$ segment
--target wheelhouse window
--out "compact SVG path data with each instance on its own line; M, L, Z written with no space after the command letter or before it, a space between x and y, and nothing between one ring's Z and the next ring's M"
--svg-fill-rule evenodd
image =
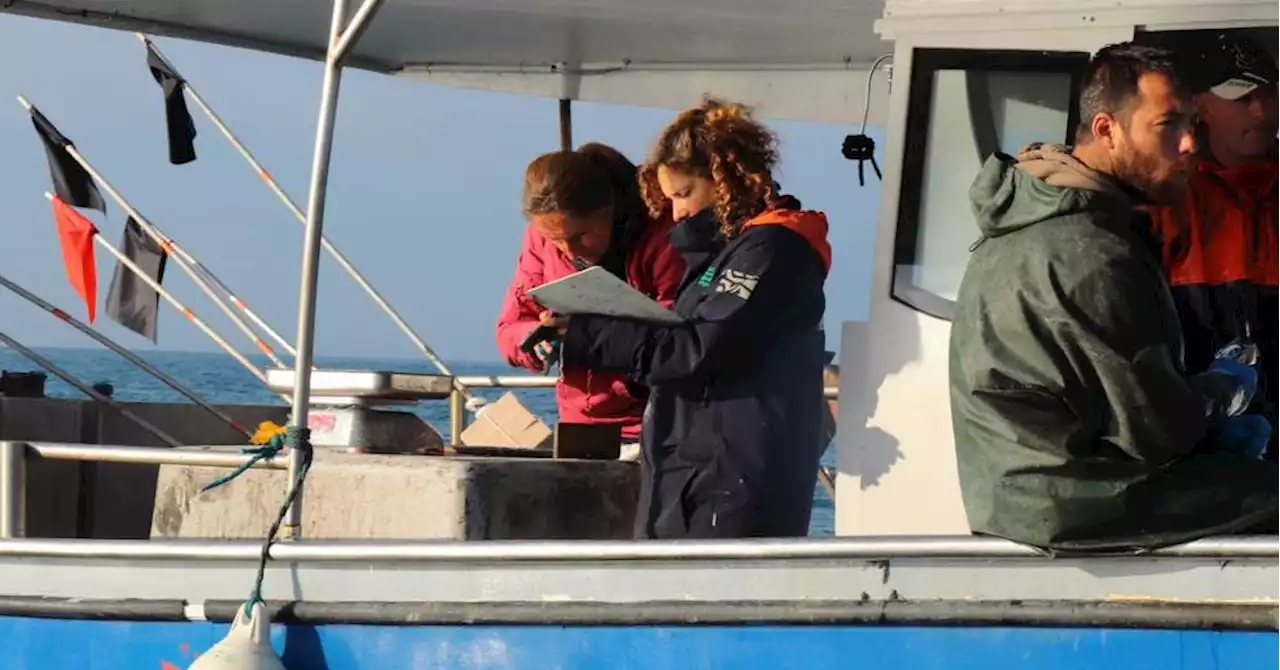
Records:
M1090 56L1085 53L916 49L913 56L906 127L906 139L894 253L892 298L932 316L950 320L971 246L979 236L969 204L968 190L986 158L996 151L1014 156L1021 148L1034 141L1070 142L1075 132L1079 77Z

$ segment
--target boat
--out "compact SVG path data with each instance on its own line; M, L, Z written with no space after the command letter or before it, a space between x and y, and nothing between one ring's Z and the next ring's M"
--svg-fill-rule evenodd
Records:
M971 237L964 194L983 157L1033 140L1067 138L1074 126L1079 71L1095 49L1139 35L1228 29L1258 31L1276 45L1277 6L1258 0L1071 0L1051 5L1023 0L649 1L364 0L357 8L343 0L133 0L9 0L0 11L323 60L325 66L306 227L296 366L289 385L296 423L310 425L315 289L333 125L343 67L359 67L430 82L576 100L681 107L708 91L757 105L763 116L886 126L870 320L842 325L835 538L704 541L545 540L443 541L309 539L303 532L302 499L288 498L277 522L287 530L281 541L50 538L22 535L24 471L33 460L202 465L286 470L295 484L309 471L306 450L266 456L216 451L18 441L0 442L0 659L4 668L187 668L228 634L228 624L260 596L283 667L346 670L373 668L989 668L1268 668L1277 666L1280 550L1276 536L1219 537L1134 555L1064 556L969 533L960 499L948 415L946 349L950 310ZM855 133L845 147L853 160L866 158L866 139Z

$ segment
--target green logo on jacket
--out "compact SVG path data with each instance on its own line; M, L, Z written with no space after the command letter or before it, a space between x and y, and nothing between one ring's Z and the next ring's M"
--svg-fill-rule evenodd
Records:
M697 286L704 288L710 287L714 280L716 275L716 266L710 265L702 274L697 281Z

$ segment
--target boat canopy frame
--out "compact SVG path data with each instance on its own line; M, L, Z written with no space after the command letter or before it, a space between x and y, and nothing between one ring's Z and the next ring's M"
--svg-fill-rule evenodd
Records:
M290 421L292 428L305 434L308 424L312 369L314 364L315 322L319 265L329 173L343 62L383 5L385 0L364 0L348 21L348 0L334 0L329 42L325 59L321 96L307 206L297 316L296 356L294 362L294 389ZM302 501L305 489L305 466L310 446L305 449L294 448L289 451L288 474L291 490L282 530L284 540L301 538Z

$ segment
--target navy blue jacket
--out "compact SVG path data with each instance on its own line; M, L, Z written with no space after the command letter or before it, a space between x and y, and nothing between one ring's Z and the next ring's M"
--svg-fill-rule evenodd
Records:
M826 217L821 213L781 209L766 212L744 223L739 233L726 243L708 212L685 220L672 233L672 240L684 256L688 269L674 308L686 322L672 326L594 315L574 315L563 340L563 362L601 370L627 372L652 390L642 429L644 483L637 515L636 535L651 538L773 537L806 536L822 442L824 336L821 325L825 307L823 287L830 264Z

